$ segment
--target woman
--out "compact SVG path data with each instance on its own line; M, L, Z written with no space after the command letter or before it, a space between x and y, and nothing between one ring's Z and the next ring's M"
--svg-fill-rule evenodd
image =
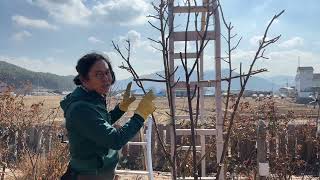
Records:
M134 114L129 121L119 128L111 126L128 110L128 106L136 99L130 96L131 83L129 83L123 97L123 100L112 111L108 112L106 108L106 96L111 86L115 81L115 76L112 67L108 58L96 53L91 53L82 57L78 62L76 68L78 74L75 78L74 83L79 86L70 94L63 99L60 104L63 110L66 121L66 126L68 133L70 153L71 157L68 171L77 176L73 179L82 180L92 179L101 180L113 180L115 168L118 162L118 150L130 140L140 129L143 125L146 118L156 109L152 101L156 98L151 91L146 94L140 102Z

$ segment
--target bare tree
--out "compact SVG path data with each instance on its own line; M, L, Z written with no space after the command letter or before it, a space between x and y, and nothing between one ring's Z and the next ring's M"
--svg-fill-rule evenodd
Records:
M252 75L258 73L267 71L266 69L262 69L254 70L254 67L258 59L269 59L264 56L265 51L268 46L278 41L281 35L275 37L267 40L267 36L270 28L275 19L276 19L284 13L284 9L282 11L274 16L268 24L267 28L265 29L264 34L262 38L259 43L258 49L256 50L255 55L252 60L249 69L247 73L243 73L241 65L240 63L240 77L239 75L240 83L240 92L237 97L234 105L233 106L228 125L227 130L227 134L225 139L221 158L218 164L218 168L216 178L218 179L220 174L221 168L225 161L225 158L229 142L231 132L233 127L233 123L243 94L247 84ZM227 94L226 107L225 105L224 123L227 119L227 113L229 108L228 106L230 94L232 75L233 70L232 67L232 52L236 49L240 42L242 38L237 41L236 45L232 47L232 39L236 37L238 34L232 35L231 32L233 28L232 23L227 23L224 17L222 8L219 2L219 8L222 15L222 19L225 26L227 30L227 37L223 36L226 41L228 46L227 55L228 56L224 61L228 63L229 67L229 74Z
M120 49L119 45L112 41L112 43L116 51L120 54L122 58L125 62L127 64L121 63L123 64L119 67L126 70L131 73L132 76L138 87L139 87L144 91L142 92L146 93L146 91L143 85L142 81L137 73L134 69L130 61L130 59L131 45L130 40L126 40L127 44L126 48L127 52L127 56L125 56L123 52ZM159 142L163 152L164 152L166 159L171 163L169 164L173 163L170 161L170 156L166 150L159 133L157 124L155 116L152 113L152 118L154 123L156 132L157 134L158 142ZM165 82L162 80L158 80L148 79L148 81L161 82Z
M199 115L199 107L200 87L198 86L202 80L199 73L199 60L209 40L206 40L210 19L215 11L220 10L223 22L227 31L227 36L223 36L227 43L227 57L221 59L225 61L229 67L229 77L220 80L228 82L227 97L225 105L224 122L228 119L228 112L229 106L231 85L232 79L239 79L241 86L240 92L233 106L227 129L227 135L225 139L221 158L218 164L218 172L216 177L218 180L221 168L225 161L225 157L235 116L237 112L240 101L246 87L248 81L251 76L268 70L260 69L255 70L254 66L257 60L262 58L267 59L264 55L266 48L278 40L280 36L267 40L267 35L270 27L274 20L278 18L284 11L281 12L273 17L266 29L263 37L261 41L249 68L248 72L242 72L242 67L240 64L240 75L236 76L232 76L232 72L236 69L232 69L232 53L238 46L242 38L239 38L234 46L232 46L233 40L237 35L231 33L233 26L225 20L220 2L217 1L219 5L210 10L210 6L214 3L210 1L206 4L208 11L205 17L201 17L202 29L198 31L198 19L199 13L194 13L196 19L194 19L196 30L200 38L196 43L196 59L194 63L191 63L191 70L188 69L189 66L187 58L187 37L187 33L189 29L190 17L192 8L191 1L196 5L196 1L187 0L186 3L188 8L187 17L187 22L185 28L184 52L179 53L181 62L185 73L185 82L181 82L179 78L174 82L174 77L177 67L173 67L170 61L170 51L169 47L171 46L169 39L172 38L173 29L172 22L174 18L170 12L173 10L172 0L168 1L160 0L159 4L151 3L156 14L148 16L156 20L156 24L149 20L149 24L160 33L160 39L148 38L159 47L153 47L162 53L162 57L165 75L158 75L163 79L140 79L130 62L130 41L127 41L128 46L126 48L129 56L125 57L118 46L113 41L113 46L127 64L120 67L125 69L131 73L138 86L144 90L142 81L151 81L155 82L166 83L167 98L169 103L171 122L172 127L171 136L174 148L173 148L171 159L169 154L165 149L162 143L161 144L164 153L171 166L173 179L177 179L177 168L176 161L177 151L176 136L175 101L174 99L175 95L174 87L179 83L183 83L187 91L188 109L191 127L191 145L187 153L187 157L192 147L192 170L194 178L197 179L197 167L199 163L208 153L198 160L196 156L195 137L195 129L197 128ZM191 82L191 76L197 67L197 81L195 84ZM193 107L192 102L196 96L196 108ZM158 131L158 140L161 142ZM181 164L185 164L184 160Z

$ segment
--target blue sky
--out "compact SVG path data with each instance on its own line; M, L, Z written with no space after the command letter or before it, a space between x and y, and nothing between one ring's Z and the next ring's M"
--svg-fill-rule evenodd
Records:
M159 37L159 33L148 24L146 16L154 13L150 4L152 0L31 0L0 0L0 59L35 71L49 72L61 75L76 75L75 66L78 59L86 53L93 51L105 53L111 58L113 66L117 67L123 62L113 49L111 42L113 40L123 45L123 39L130 38L133 43L132 63L139 74L146 74L162 69L162 62L160 54L151 47L151 42L146 38L150 37L155 38ZM235 66L242 62L245 66L249 63L256 48L258 40L272 16L284 9L286 11L272 27L270 36L281 34L282 36L278 43L273 45L266 52L266 56L271 59L258 61L257 68L266 68L270 71L259 76L290 75L295 75L299 56L301 66L314 66L316 72L320 72L320 23L317 19L320 15L320 0L307 0L303 1L289 0L221 0L227 21L233 22L235 32L244 38L238 48L233 54ZM114 68L119 80L130 76L126 71ZM213 69L212 54L208 53L205 57L208 61L204 69Z

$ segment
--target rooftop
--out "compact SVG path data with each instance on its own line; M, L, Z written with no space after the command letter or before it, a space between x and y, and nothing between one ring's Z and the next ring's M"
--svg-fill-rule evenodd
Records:
M297 71L306 70L313 70L313 67L311 66L307 66L309 67L299 67L298 66Z

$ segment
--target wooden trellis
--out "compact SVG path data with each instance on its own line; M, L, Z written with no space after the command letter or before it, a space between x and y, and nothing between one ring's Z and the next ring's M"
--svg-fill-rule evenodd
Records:
M183 6L175 6L174 0L170 0L168 5L169 27L170 34L169 39L169 56L170 66L169 64L170 74L174 73L176 62L182 58L191 59L199 59L200 79L196 82L190 82L191 86L196 84L200 88L199 99L200 102L199 107L199 121L203 120L204 114L204 87L215 87L215 99L216 121L216 129L212 130L209 130L210 134L203 134L203 136L208 135L216 135L217 162L220 162L223 146L223 127L222 110L221 87L221 64L220 27L220 20L216 0L202 0L201 5ZM214 47L215 79L208 81L204 81L203 67L204 65L204 51L200 52L192 52L180 53L175 51L175 42L180 42L188 42L211 41L214 43ZM174 22L176 14L185 14L188 13L198 13L201 17L201 30L194 29L186 31L176 31ZM172 95L173 107L175 107L176 89L179 88L185 88L186 86L185 82L175 82L177 81L173 75L170 78L172 84L176 84L172 90L173 94ZM214 30L208 30L206 21L206 17L210 18L210 14L214 25ZM177 135L187 135L187 130L177 130ZM171 136L171 153L173 156L174 146L174 138ZM175 120L188 117L186 116L180 117L174 112ZM224 170L222 169L219 179L223 179ZM205 167L202 167L202 176L205 176ZM203 155L204 146L202 143L200 150ZM196 129L195 132L203 132L207 130ZM172 127L171 134L173 134L173 129ZM204 161L201 165L205 166Z

